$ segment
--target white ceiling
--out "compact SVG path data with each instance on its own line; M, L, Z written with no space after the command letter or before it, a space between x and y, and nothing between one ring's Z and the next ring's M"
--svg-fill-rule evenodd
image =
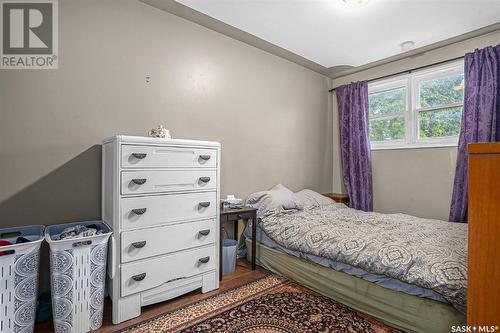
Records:
M371 0L362 7L349 6L342 0L176 0L177 2L260 38L328 68L336 66L360 66L402 53L400 43L410 40L415 42L415 49L500 22L500 0Z

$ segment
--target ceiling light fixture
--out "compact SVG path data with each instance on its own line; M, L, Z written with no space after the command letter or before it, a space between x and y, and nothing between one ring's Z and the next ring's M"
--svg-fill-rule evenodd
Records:
M352 7L357 7L357 8L365 6L370 0L342 0L343 2Z
M402 51L406 52L407 51L413 50L415 47L415 42L413 41L404 41L404 42L400 44Z

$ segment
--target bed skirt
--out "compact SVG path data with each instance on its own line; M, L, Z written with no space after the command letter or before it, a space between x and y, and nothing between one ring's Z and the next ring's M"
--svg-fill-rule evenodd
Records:
M348 274L307 261L267 247L258 243L256 250L257 264L275 273L283 275L303 285L352 308L396 328L409 332L434 333L451 332L451 326L465 325L467 318L450 305L436 301L387 289L376 284ZM251 240L246 240L248 257L249 261L251 254Z

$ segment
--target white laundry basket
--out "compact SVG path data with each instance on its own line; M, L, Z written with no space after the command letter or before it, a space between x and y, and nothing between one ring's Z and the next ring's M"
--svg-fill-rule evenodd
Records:
M48 226L45 231L45 237L50 246L51 280L51 285L53 316L54 325L56 333L82 333L97 329L102 325L106 273L107 251L107 244L112 231L103 221L87 221L81 222ZM65 228L78 225L95 225L102 233L97 235L73 239L55 240L55 236L60 234Z
M33 332L35 319L38 289L39 256L41 243L43 240L43 226L31 226L27 227L0 229L0 239L10 241L13 245L9 245L0 247L0 333L23 332L21 333ZM17 237L23 237L31 241L26 243L15 244Z

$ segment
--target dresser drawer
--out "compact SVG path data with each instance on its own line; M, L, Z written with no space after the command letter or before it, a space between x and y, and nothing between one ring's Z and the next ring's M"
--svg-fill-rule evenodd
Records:
M121 194L125 195L132 194L137 194L156 193L178 191L211 190L216 189L217 182L215 170L198 170L159 170L137 171L123 171L121 174Z
M179 279L187 278L194 275L210 271L216 269L216 245L193 249L175 253L152 259L148 259L122 265L121 270L121 295L125 296L144 291L174 280Z
M215 243L216 237L216 219L198 221L146 229L122 232L121 237L121 262L124 263L132 261L183 250L199 246Z
M215 217L217 210L217 196L215 191L213 192L190 193L180 194L167 194L154 196L138 197L125 197L120 200L121 222L121 228L124 230L164 224L174 222L201 219Z
M215 168L217 164L217 151L214 149L184 148L162 146L121 145L121 162L122 168L150 168L159 167L163 168L174 167L198 167Z

